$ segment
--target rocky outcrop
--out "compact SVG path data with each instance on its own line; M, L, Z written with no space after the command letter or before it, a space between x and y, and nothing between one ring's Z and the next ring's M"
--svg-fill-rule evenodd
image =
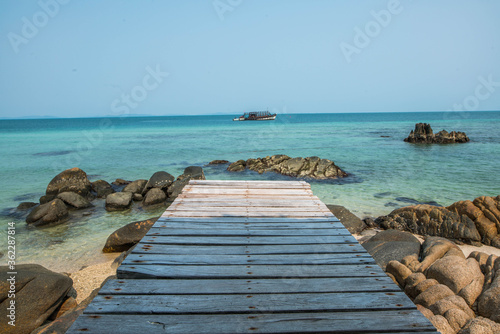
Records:
M121 211L130 208L132 202L132 198L133 194L129 192L117 192L119 193L114 193L107 196L106 199L105 207L107 211Z
M228 169L226 170L235 172L249 169L257 172L261 174L267 172L275 172L284 175L294 177L320 179L334 179L348 176L348 174L335 165L333 161L326 159L321 159L318 157L311 157L303 158L299 157L295 158L291 158L285 155L275 155L256 159L240 160L229 165Z
M103 252L107 253L116 252L122 252L127 250L139 242L154 224L159 217L155 217L147 220L141 221L133 222L122 227L115 231L109 236L103 249Z
M34 208L27 217L26 220L27 224L30 224L35 226L39 226L51 224L58 224L64 222L68 216L68 211L63 201L59 199L55 199L50 202L40 205Z
M8 308L12 299L7 297L11 288L9 281L8 267L0 267L0 317L3 319L0 322L0 333L30 333L45 322L63 303L67 299L73 283L72 279L65 275L53 272L39 265L33 264L16 265L15 286L11 286L15 289L15 327L8 324Z
M393 279L415 303L420 311L443 333L499 333L500 325L500 259L495 256L473 251L467 259L458 246L451 241L438 237L427 237L421 247L420 257L407 257L400 261L393 260L388 262L385 268L387 275ZM385 239L384 248L388 250L395 249L402 246L399 241L391 241L389 237L380 238L375 236L364 244L377 244L379 239ZM375 260L379 254L375 253ZM402 233L395 230L393 233ZM378 234L389 232L385 231Z
M46 191L46 195L51 196L56 196L60 193L65 192L71 192L76 193L88 199L93 199L92 190L92 185L88 179L86 173L82 170L78 168L73 168L64 171L59 174L51 180L47 187Z
M453 131L449 133L445 130L443 130L435 134L434 134L430 124L424 123L417 123L414 130L411 131L408 137L404 139L405 142L414 143L428 143L426 144L435 143L441 144L458 143L464 143L469 142L469 138L467 136L464 132L457 132Z
M500 248L500 237L499 233L500 223L500 196L494 197L483 196L477 198L473 201L459 201L447 207L437 207L429 205L418 205L400 208L393 211L388 215L377 218L375 222L385 229L398 229L422 235L440 236L450 239L454 239L473 244L480 242Z

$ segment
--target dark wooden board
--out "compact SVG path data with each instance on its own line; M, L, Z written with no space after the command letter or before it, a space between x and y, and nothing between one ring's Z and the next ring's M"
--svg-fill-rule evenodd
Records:
M180 280L170 279L166 280L148 279L137 280L133 279L126 279L108 280L98 293L105 295L139 295L200 294L236 294L261 293L302 293L313 292L317 293L338 292L397 292L401 291L387 275L378 277L351 277L329 278L311 278L291 279L287 278L275 279L216 279L194 280Z
M345 227L339 222L323 222L302 224L294 223L256 223L250 222L242 223L224 222L220 223L216 222L206 222L202 221L196 222L182 222L158 220L150 230L155 231L156 228L162 229L167 228L173 228L171 229L180 228L205 229L245 229L258 230L275 229L273 230L282 229L291 229L298 230L309 229L340 228L344 229Z
M297 229L270 229L254 228L242 226L241 228L223 229L224 225L217 228L208 227L210 228L172 228L151 228L148 232L148 236L202 236L206 237L215 236L271 236L275 237L288 236L349 236L351 235L346 229L342 228L312 229L301 228Z
M378 265L366 265L362 264L350 265L228 265L212 266L208 265L204 266L192 265L128 265L122 264L117 270L117 274L118 278L133 278L137 279L148 278L198 279L207 278L282 278L347 277L364 277L387 276Z
M372 257L368 254L294 254L272 255L208 255L204 254L196 255L191 254L187 255L159 254L139 254L131 253L122 263L128 265L140 264L147 265L221 265L244 264L263 265L276 264L295 265L316 264L320 265L327 264L376 264Z
M403 310L399 311L365 311L330 313L293 313L289 314L273 313L238 314L202 315L105 315L98 316L84 313L74 324L67 333L72 334L90 333L95 334L111 333L116 328L123 334L153 333L188 334L199 333L212 334L257 333L347 333L355 334L362 333L416 333L425 334L436 333L435 327L417 310Z

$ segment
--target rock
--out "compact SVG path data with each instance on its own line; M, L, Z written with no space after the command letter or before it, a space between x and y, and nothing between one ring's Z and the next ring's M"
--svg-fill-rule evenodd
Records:
M362 244L362 245L374 258L379 266L385 268L388 262L392 260L400 261L408 255L414 255L418 256L420 252L420 243L418 239L414 237L411 233L394 230L387 230L379 233Z
M228 171L233 172L237 172L245 170L246 166L246 161L244 160L239 160L235 162L230 164L227 169Z
M441 334L454 334L456 333L451 327L448 322L446 318L440 315L436 315L428 319L436 328Z
M242 171L246 168L257 172L261 174L267 172L275 172L286 176L306 178L321 179L334 179L348 176L348 174L335 165L333 161L326 159L321 159L318 157L310 157L304 158L300 157L294 158L284 155L275 155L263 158L249 159L247 161L241 160L231 164L227 169L229 171Z
M421 305L417 304L416 306L419 311L428 319L429 319L435 315L430 310L426 308Z
M327 207L341 222L349 231L351 233L357 234L364 230L367 226L361 219L354 215L354 214L344 207L339 205L334 205L328 204Z
M485 318L481 317L477 317L470 320L465 325L457 334L496 334L500 333L500 324L497 323Z
M122 252L127 250L139 242L154 224L159 217L155 217L147 220L141 221L133 222L122 227L115 231L109 236L103 249L103 252L107 253L116 252Z
M454 296L453 291L449 289L446 285L439 284L431 286L417 296L414 301L415 304L419 304L427 308L428 308L438 301L442 299L450 296ZM421 284L424 282L420 283Z
M469 258L474 258L479 263L482 273L485 274L487 273L487 268L486 264L488 260L490 255L482 252L474 251L469 254Z
M142 194L134 193L132 197L133 201L141 201L145 198L144 197Z
M147 193L151 188L157 188L161 189L165 191L174 181L175 177L168 173L164 171L158 171L153 174L150 178L143 190L143 195Z
M47 187L46 191L46 195L51 195L56 196L60 193L65 192L73 192L78 194L88 199L94 198L91 192L92 188L92 185L88 179L86 173L82 170L78 168L74 168L63 171L51 180Z
M41 196L39 200L40 204L44 204L49 202L56 198L56 196L54 195L44 195L42 196Z
M43 204L34 208L26 218L26 222L35 226L40 226L50 224L58 224L64 222L68 216L68 211L63 201L59 199L55 199L50 202Z
M430 306L430 310L437 315L441 315L445 316L445 313L451 309L458 309L462 311L465 315L466 321L470 319L475 317L474 311L469 307L464 299L455 295L451 295L453 296L446 297L436 302Z
M453 255L458 256L465 257L460 249L457 245L450 241L444 238L438 237L428 237L422 245L422 261L420 265L416 270L423 272L436 261L441 258L445 256L449 256Z
M453 131L449 133L445 130L440 131L436 134L434 134L430 124L424 123L417 123L414 130L411 131L409 135L404 141L411 143L436 143L440 144L457 143L464 143L469 142L469 139L465 133L461 132L457 132Z
M427 269L426 274L427 278L435 278L438 282L447 286L456 294L460 294L462 290L468 286L475 280L480 281L479 288L468 293L472 295L469 295L465 298L469 305L472 305L481 292L484 280L484 276L481 272L478 262L474 259L465 260L464 258L456 256L447 256L438 260Z
M450 239L455 239L470 243L480 241L481 237L480 233L476 227L476 224L466 215L461 214L443 207L421 204L400 208L393 211L387 216L378 217L375 222L384 229L397 229L421 235L438 236Z
M0 322L0 333L30 333L44 322L63 302L72 286L73 282L68 276L53 272L39 265L33 264L20 264L16 265L15 302L15 327L8 325L7 320L7 308L11 300L8 296L10 285L7 280L8 266L0 267L0 311L0 317L3 319Z
M98 180L94 182L92 182L92 188L98 198L105 198L110 194L116 192L113 188L109 183L104 180Z
M50 320L54 320L60 317L66 313L67 312L71 311L76 308L79 305L74 297L69 297L59 306L49 318Z
M435 285L436 285L440 284L434 279L425 279L425 280L419 283L414 287L415 297L419 295L425 291L429 288Z
M182 180L186 178L188 178L192 180L206 180L202 167L194 166L190 166L186 168L185 167L184 173L177 178L177 180Z
M127 185L131 183L131 181L126 180L118 178L119 179L117 179L113 182L112 183L113 185L118 186L123 186Z
M422 292L423 291L418 291L416 290L416 286L420 283L426 280L425 274L421 273L413 273L407 277L404 284L405 286L404 290L406 294L407 295L413 300L416 296Z
M165 192L158 188L151 188L146 194L144 197L143 202L144 206L149 206L157 204L163 203L166 201L167 197L165 193Z
M451 328L453 329L454 333L455 333L461 329L467 322L470 318L463 311L459 309L454 308L449 310L444 314L444 316L447 320Z
M489 288L482 293L478 299L478 314L484 317L500 322L500 270L495 271L495 277Z
M400 287L404 289L405 287L405 280L413 273L408 268L399 262L394 260L389 262L388 263L386 267L386 272L391 274L394 276L398 283Z
M142 194L145 187L148 182L147 180L139 179L141 180L137 180L130 183L123 188L122 192L129 192L133 194Z
M72 208L78 209L82 209L87 208L92 206L90 202L79 194L71 192L62 192L57 195L57 197L61 200L67 205Z
M113 193L107 196L106 199L105 207L107 211L118 211L125 210L129 208L132 202L132 193L128 192L120 192L116 193Z
M169 201L173 201L178 195L180 195L184 186L188 184L190 179L188 178L184 178L186 179L177 180L169 187L167 193Z
M23 202L19 204L16 209L20 211L25 211L30 209L38 205L38 203L32 202Z
M214 160L210 162L209 165L225 164L229 163L229 161L227 160Z

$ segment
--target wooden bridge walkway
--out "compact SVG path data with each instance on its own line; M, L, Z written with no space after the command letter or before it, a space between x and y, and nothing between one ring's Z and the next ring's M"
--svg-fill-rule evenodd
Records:
M258 181L191 181L117 270L118 279L108 281L94 300L72 326L68 333L312 333L436 333L435 329L410 300L375 263L372 258L318 198L313 195L309 185L301 181L286 182Z

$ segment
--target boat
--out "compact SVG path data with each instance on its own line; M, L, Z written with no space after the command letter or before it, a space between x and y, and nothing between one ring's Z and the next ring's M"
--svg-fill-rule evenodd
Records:
M241 116L234 118L233 121L256 121L271 120L275 120L277 115L276 113L272 114L267 111L255 111L253 112L249 112L245 113Z

